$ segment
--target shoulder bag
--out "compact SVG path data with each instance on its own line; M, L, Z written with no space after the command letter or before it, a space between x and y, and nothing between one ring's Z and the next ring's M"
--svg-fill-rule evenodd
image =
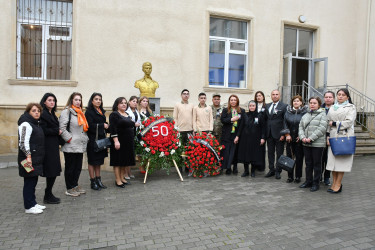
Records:
M111 144L110 138L106 137L102 139L98 140L98 125L97 123L96 132L96 137L94 145L94 150L95 152L99 152L105 150L112 145Z
M295 165L295 160L292 159L287 156L283 155L281 155L277 162L277 166L282 169L290 173L292 173Z
M66 127L66 131L70 132L70 127L71 117L71 113L69 110L69 115L68 122ZM65 141L62 137L63 136L59 135L59 145L63 146L66 142Z
M356 143L356 136L354 136L338 137L341 125L341 121L338 127L336 137L332 138L329 139L330 146L332 151L333 155L337 156L338 155L352 155L355 153Z

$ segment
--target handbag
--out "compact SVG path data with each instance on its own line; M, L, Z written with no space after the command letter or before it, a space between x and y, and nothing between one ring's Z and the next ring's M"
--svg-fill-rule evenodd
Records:
M277 166L282 169L285 170L290 173L294 171L293 170L295 165L295 160L292 159L284 155L281 155L278 160L277 162Z
M94 150L95 152L99 152L105 150L112 145L110 138L106 137L98 140L98 125L97 123L96 132L96 137L94 145Z
M66 132L67 130L70 134L70 128L71 116L71 112L69 112L69 117L68 122L66 128ZM61 135L60 134L58 138L59 140L59 145L62 146L66 143L64 139L63 139Z
M356 145L356 136L354 136L338 137L341 125L341 121L338 127L336 137L332 138L329 139L330 146L332 151L333 155L337 156L338 155L352 155L355 153Z

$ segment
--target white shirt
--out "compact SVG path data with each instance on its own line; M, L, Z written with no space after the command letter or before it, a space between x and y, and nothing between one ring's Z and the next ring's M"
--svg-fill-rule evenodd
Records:
M270 114L273 106L274 106L274 109L275 111L278 105L279 101L275 103L272 103L269 108L269 112ZM274 105L274 104L275 104L276 105Z

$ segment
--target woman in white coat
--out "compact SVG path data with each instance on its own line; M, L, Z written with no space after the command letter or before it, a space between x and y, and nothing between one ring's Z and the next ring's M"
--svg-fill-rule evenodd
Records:
M329 125L327 130L329 134L327 140L331 137L333 138L337 136L339 137L354 136L354 125L356 118L356 108L351 102L349 91L344 88L337 91L337 100L335 104L331 107L328 113L327 118ZM340 193L342 190L342 180L345 172L351 172L353 161L354 155L344 155L336 156L332 154L331 146L328 149L328 159L326 169L332 171L333 181L331 188L327 190L327 192L334 193ZM340 125L340 130L338 134L337 130ZM329 140L327 143L329 144Z

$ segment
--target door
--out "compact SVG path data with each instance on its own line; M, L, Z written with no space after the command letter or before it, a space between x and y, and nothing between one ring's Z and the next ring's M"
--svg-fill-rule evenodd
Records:
M289 103L285 101L290 100L291 96L292 76L292 53L287 53L289 54L284 55L283 60L283 77L282 94L282 98L283 102Z
M323 92L326 90L327 84L328 61L328 60L327 56L323 58L319 58L311 59L310 66L309 79L309 83L312 87L321 92Z

